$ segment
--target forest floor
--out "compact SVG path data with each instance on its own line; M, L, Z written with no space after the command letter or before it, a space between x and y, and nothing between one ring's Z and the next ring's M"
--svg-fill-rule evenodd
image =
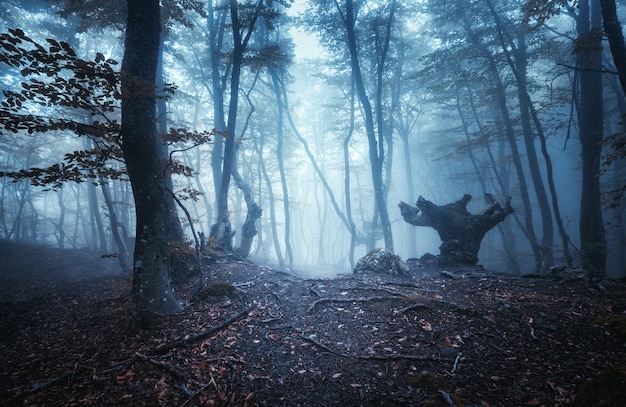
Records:
M575 275L556 278L517 278L498 275L479 268L443 268L416 265L410 278L367 275L348 275L331 279L308 279L249 262L221 259L210 267L212 281L233 284L214 284L212 296L201 299L191 294L197 277L177 285L177 293L186 309L148 332L135 327L130 293L132 277L119 273L115 259L100 259L86 251L53 249L0 242L0 405L59 406L201 406L556 406L577 405L626 405L581 403L580 389L589 378L605 377L604 386L595 390L595 400L622 392L618 403L625 403L626 351L626 282L611 280L589 280Z

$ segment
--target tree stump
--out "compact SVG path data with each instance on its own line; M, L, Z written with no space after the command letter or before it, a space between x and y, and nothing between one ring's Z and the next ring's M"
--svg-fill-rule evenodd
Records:
M372 250L365 256L358 260L354 270L354 274L374 273L375 274L386 274L396 276L408 275L408 268L401 258L385 248L378 248Z
M481 242L486 233L513 212L510 202L511 198L507 198L504 208L489 194L485 194L489 207L480 214L470 214L467 210L466 206L472 198L470 194L465 194L461 199L455 202L441 206L435 204L420 196L414 207L402 202L398 205L402 216L406 222L415 226L425 226L434 228L438 233L442 241L440 252L439 263L445 263L470 264L474 265L479 261L477 257Z

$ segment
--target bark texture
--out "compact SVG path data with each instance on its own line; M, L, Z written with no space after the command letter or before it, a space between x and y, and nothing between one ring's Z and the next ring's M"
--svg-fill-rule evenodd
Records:
M122 71L122 137L124 157L134 196L136 215L136 241L134 253L133 278L133 297L140 324L145 327L153 325L161 316L174 313L181 309L172 289L169 270L169 260L170 254L167 236L167 192L155 129L155 80L160 38L160 9L158 0L129 0L125 50Z

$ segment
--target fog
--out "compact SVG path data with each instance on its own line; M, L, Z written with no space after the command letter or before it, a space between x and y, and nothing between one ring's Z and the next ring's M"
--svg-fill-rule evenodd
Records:
M379 1L354 1L356 48L350 51L345 3L322 0L268 1L273 17L261 18L253 26L238 88L235 167L239 176L229 190L228 204L236 248L240 245L250 199L263 209L248 257L254 262L287 269L305 276L324 277L351 272L355 262L373 248L393 245L392 250L404 259L439 253L440 238L433 228L412 226L404 221L397 206L400 200L414 205L419 195L439 205L455 202L465 194L473 195L467 210L477 214L488 208L487 193L503 204L509 196L515 212L484 237L478 257L481 265L510 275L536 272L536 248L547 235L550 254L542 258L542 271L567 263L558 219L567 234L572 267L585 267L580 224L588 208L580 208L586 162L581 159L581 140L585 133L580 73L586 70L579 56L594 51L577 42L577 15L558 14L537 26L537 15L524 22L523 1ZM56 180L20 170L47 168L68 158L66 154L99 146L99 141L67 130L36 132L5 127L9 114L64 118L86 123L120 120L118 100L110 111L91 116L79 108L28 100L16 111L4 105L0 119L0 225L0 238L112 254L121 251L113 236L113 227L130 243L134 230L133 194L125 177L98 175L85 164L78 171L86 177L77 182L69 179ZM178 163L169 167L186 244L194 248L194 231L208 237L218 216L216 172L224 158L221 147L232 91L230 87L232 40L229 11L218 1L198 3L200 10L164 11L162 81L177 88L157 113L159 124L195 133L216 131L207 144L168 139L166 159ZM71 2L34 0L19 2L4 1L0 30L20 29L35 42L48 46L47 37L68 43L81 59L94 60L98 53L121 64L124 48L124 25L114 7L88 1L74 9ZM623 155L610 141L603 143L599 171L603 230L606 236L606 274L611 277L626 276L626 230L621 219L625 207L616 199L626 180ZM605 45L602 57L600 122L602 137L624 139L622 119L626 106L609 49ZM4 102L30 78L0 58L0 74ZM123 161L110 156L96 165L123 171ZM377 194L385 201L391 233L385 234L385 214L377 203ZM361 95L355 67L356 54L363 90ZM617 5L621 21L626 20L625 8ZM368 114L372 114L373 135L368 127ZM12 52L5 45L0 56ZM377 175L383 183L375 190ZM540 201L546 195L547 209Z

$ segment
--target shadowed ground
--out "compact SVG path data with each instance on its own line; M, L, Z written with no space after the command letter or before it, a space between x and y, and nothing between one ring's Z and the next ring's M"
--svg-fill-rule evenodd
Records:
M165 320L159 330L141 331L134 326L130 294L131 278L120 274L115 259L102 259L85 251L66 251L0 243L0 384L0 403L8 405L225 406L477 406L570 405L583 383L612 367L626 364L626 286L622 282L558 277L535 279L507 278L476 267L443 269L412 262L409 277L354 275L333 279L306 279L252 263L218 259L209 270L215 281L231 283L237 290L218 290L201 299L192 295L193 279L177 286L177 293L186 310Z

